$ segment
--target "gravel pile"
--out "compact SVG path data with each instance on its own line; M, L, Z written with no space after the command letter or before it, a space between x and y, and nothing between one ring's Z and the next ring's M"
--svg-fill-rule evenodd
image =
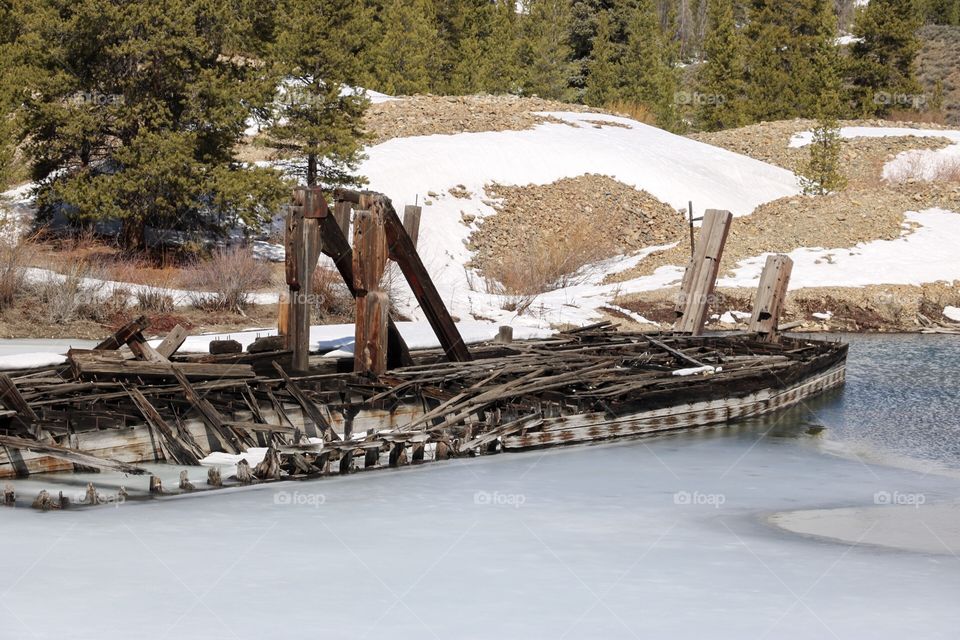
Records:
M506 186L493 184L487 187L486 192L497 213L482 220L469 239L475 254L473 265L482 269L500 256L528 250L547 235L554 239L559 234L578 240L601 243L608 248L607 258L618 253L635 251L648 246L674 242L686 232L684 217L681 213L644 191L638 190L605 175L588 174L574 178L566 178L547 185Z
M597 111L584 106L534 98L500 95L446 96L417 95L370 105L365 116L365 127L370 137L370 144L378 144L391 139L411 136L528 129L542 122L562 122L556 119L534 114L544 111L593 112Z

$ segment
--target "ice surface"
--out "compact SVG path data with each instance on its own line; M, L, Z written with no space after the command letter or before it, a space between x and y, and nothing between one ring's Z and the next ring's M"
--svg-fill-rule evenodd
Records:
M9 550L0 580L4 638L275 638L300 628L334 638L765 638L954 638L960 618L955 602L960 584L960 565L955 557L830 542L789 533L769 524L770 515L787 511L875 507L878 495L923 496L924 506L955 503L960 480L925 461L915 470L875 464L865 450L892 451L898 443L920 458L930 456L960 469L955 400L959 381L948 367L960 354L956 336L854 336L847 388L755 423L609 445L500 455L311 481L273 484L56 513L40 513L26 508L0 509L0 536ZM24 494L80 486L92 478L108 493L121 484L142 494L146 478L85 474L77 481L65 474L13 481ZM957 524L940 516L923 520L935 532ZM175 486L176 466L164 474L164 485ZM872 541L866 526L853 540ZM190 475L201 486L202 469Z
M8 637L118 638L136 636L188 638L275 637L285 629L308 628L332 637L553 638L711 637L858 638L946 637L960 622L955 600L960 581L956 560L815 541L777 531L764 522L772 511L865 504L880 487L923 492L931 503L955 497L958 481L818 454L814 439L759 439L756 430L718 431L616 445L508 455L311 482L295 482L85 511L43 514L20 508L0 511L0 533L12 549L0 578Z

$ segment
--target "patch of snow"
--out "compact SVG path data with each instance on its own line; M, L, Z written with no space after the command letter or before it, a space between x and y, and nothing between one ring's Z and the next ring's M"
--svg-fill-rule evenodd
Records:
M839 37L835 41L836 45L840 46L844 46L863 41L863 39L849 34L846 34Z
M717 373L722 371L722 367L714 367L709 365L705 365L700 367L694 367L675 370L672 373L673 376L685 376Z
M788 253L794 263L789 289L824 286L863 286L872 284L915 285L939 281L951 282L960 279L960 262L957 258L956 248L960 242L960 214L940 209L929 209L919 212L906 212L906 219L919 225L912 233L905 233L895 240L880 240L858 244L855 251L839 251L820 248L800 248ZM740 262L731 276L719 278L719 287L756 287L767 255L763 254ZM824 259L828 254L832 256L830 261Z
M951 306L946 306L943 311L943 315L949 319L956 322L960 322L960 308Z
M832 312L815 312L810 315L817 319L826 321L832 319Z
M732 313L728 311L722 314L718 319L720 323L727 324L736 324L738 320Z
M612 304L608 304L605 308L615 311L628 317L635 322L641 324L658 325L659 323L646 319L645 317L628 309Z
M67 361L66 356L62 354L42 352L26 352L24 353L9 355L0 355L0 370L8 370L49 367L61 365Z
M285 249L283 245L258 240L253 243L252 251L254 256L258 259L271 262L283 262L285 259Z

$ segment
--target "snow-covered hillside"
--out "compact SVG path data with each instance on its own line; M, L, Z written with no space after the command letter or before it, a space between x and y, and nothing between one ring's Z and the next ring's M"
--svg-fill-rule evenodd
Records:
M650 193L680 210L691 200L698 217L707 208L728 209L736 215L748 215L758 204L797 193L797 181L790 171L624 118L597 114L555 112L544 114L563 122L547 122L528 130L424 136L395 139L368 149L368 159L359 170L370 179L369 187L390 196L397 207L417 201L424 205L420 236L420 253L455 316L480 317L522 325L585 322L597 316L595 309L609 302L615 291L653 289L671 284L682 275L672 268L655 277L621 286L599 285L605 274L636 264L640 255L611 261L578 285L540 295L526 315L519 317L503 309L503 298L482 292L481 280L465 268L471 257L465 243L473 228L462 224L463 213L481 219L495 212L483 189L492 182L509 185L543 184L588 173L601 173ZM465 186L471 197L455 197L447 191L458 185ZM406 310L417 317L409 297Z
M483 188L493 182L512 185L543 184L588 173L602 173L647 192L679 209L692 200L697 216L707 208L729 209L737 216L748 215L759 204L798 193L796 176L784 169L624 118L594 114L554 112L549 115L563 122L548 122L527 130L398 138L368 149L369 158L360 169L370 180L370 188L387 193L398 207L418 200L424 207L420 239L421 253L452 313L463 318L485 318L516 325L544 327L559 323L583 323L599 318L599 311L619 295L679 285L682 267L662 266L654 274L614 284L602 284L605 276L631 267L660 247L651 247L635 255L613 259L590 271L578 284L539 295L525 313L518 316L503 297L485 292L482 279L465 267L472 255L465 244L476 224L464 225L464 213L478 221L495 212ZM950 260L960 239L960 215L935 209L905 213L908 221L920 225L915 231L905 224L903 237L896 240L875 241L842 250L803 246L790 253L796 262L791 287L916 284L960 278L960 260ZM910 136L941 136L960 141L960 131L857 127L842 130L844 137ZM884 176L896 175L917 164L917 153L922 160L956 157L960 144L938 151L910 152L888 163ZM720 279L719 285L755 287L766 255L760 254L739 264L734 276ZM420 318L412 296L398 297L409 316ZM807 133L796 136L790 146L804 146L812 137ZM471 196L456 197L447 191L460 184ZM598 127L600 120L612 125Z

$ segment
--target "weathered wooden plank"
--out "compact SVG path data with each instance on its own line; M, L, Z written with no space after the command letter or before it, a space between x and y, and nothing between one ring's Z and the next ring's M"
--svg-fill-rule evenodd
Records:
M275 362L274 367L283 379L287 390L300 406L306 414L321 431L326 439L335 440L340 440L339 435L333 430L328 421L319 409L303 392L299 387L283 369ZM317 436L316 432L311 433L307 431L307 436Z
M333 217L342 234L345 238L349 237L352 209L352 205L350 202L340 201L335 203Z
M157 353L168 359L180 348L187 337L187 331L182 325L177 324L167 335L156 348Z
M753 311L748 330L760 334L762 340L775 340L778 332L778 322L784 306L793 263L792 259L785 255L780 254L768 256L761 276L756 295Z
M724 247L732 219L732 214L727 211L710 209L706 211L700 233L700 240L697 244L694 255L685 272L676 306L678 318L675 324L675 331L699 336L704 325L713 293Z
M461 362L471 360L471 355L456 326L449 314L434 284L420 258L410 238L387 197L379 196L374 201L374 206L382 212L391 258L398 264L423 311L437 336L448 359Z
M135 336L143 331L149 326L149 322L145 316L139 316L119 329L112 335L94 347L94 350L115 350L126 344Z
M127 344L137 359L142 361L162 363L169 363L169 359L158 352L146 342L142 342L132 339Z
M255 373L249 364L214 364L183 362L172 363L168 362L154 362L103 358L93 352L72 349L68 353L68 359L79 376L105 376L119 378L171 378L178 372L193 380L235 378L255 378Z
M200 395L180 370L174 369L173 373L184 392L187 399L196 410L205 424L217 435L225 449L229 452L236 453L242 452L243 448L235 434L230 431L224 424L224 419L205 397Z
M50 443L37 441L6 435L0 435L0 444L16 450L25 450L93 468L117 471L133 475L139 475L147 473L144 469L116 460L98 457L85 452L63 447Z
M375 375L382 375L387 369L387 324L389 309L389 298L385 293L377 291L371 291L358 298L355 344L354 371L358 373L369 373Z
M404 209L403 226L411 240L413 247L416 248L418 243L420 225L422 213L422 207L415 205L406 205Z
M156 409L137 388L129 388L128 393L135 404L149 424L157 430L163 440L163 444L175 462L187 465L199 465L199 457L186 444L181 442L173 430Z

